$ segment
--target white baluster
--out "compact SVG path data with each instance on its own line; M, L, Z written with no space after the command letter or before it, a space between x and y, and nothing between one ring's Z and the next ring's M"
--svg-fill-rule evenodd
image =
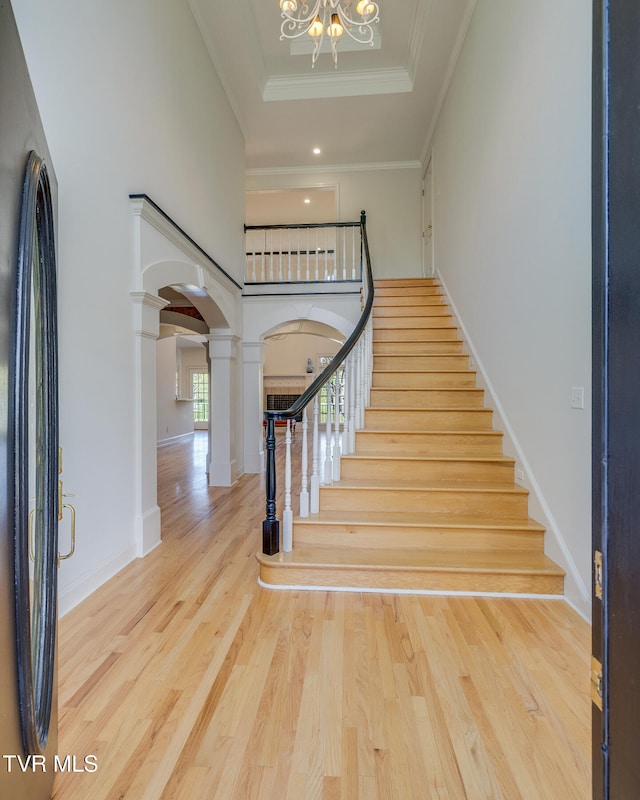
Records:
M349 405L349 397L350 393L349 378L351 367L351 353L347 358L344 363L343 379L344 385L343 414L343 430L341 442L341 453L344 455L351 453L348 429L349 417L348 419Z
M373 338L373 329L371 321L369 321L366 330L366 351L367 357L366 374L365 372L367 390L366 397L366 406L370 405L371 388L372 384L373 362L373 348L372 344Z
M300 227L297 230L297 280L300 281L302 280L301 267L300 238Z
M355 418L355 429L358 430L363 427L362 421L363 411L362 384L361 380L362 364L362 343L360 340L356 347L356 369L355 373L356 395Z
M356 237L356 230L360 230L355 228L351 228L352 234L352 275L354 280L356 280L356 249L355 245Z
M350 366L349 367L349 397L348 428L349 452L355 452L355 384L356 362L356 356L353 350L349 357Z
M326 422L326 430L325 453L323 476L323 484L327 485L332 483L332 461L331 456L332 444L331 446L332 432L331 413L333 406L331 392L331 380L326 382L326 407L327 411Z
M300 518L306 518L309 514L308 468L307 442L308 434L308 428L307 407L304 408L302 422L302 443L301 466L301 481L300 504Z
M269 281L273 283L274 277L273 252L273 232L271 229L269 232Z
M360 426L361 430L364 426L365 410L368 404L366 383L367 379L366 373L367 367L367 357L365 340L366 336L361 337L362 352L360 376L361 386L361 405Z
M310 510L312 514L317 514L319 510L319 488L320 484L319 469L319 424L318 426L319 410L318 395L314 397L313 412L313 427L312 450L312 466L311 483Z
M318 242L318 227L315 230L315 238L316 242L315 253L315 281L318 282L319 280L319 275Z
M340 426L340 374L340 368L334 375L335 384L334 401L335 429L334 444L332 451L332 457L333 467L332 476L334 482L340 482L341 455Z
M285 441L285 496L283 516L283 552L289 552L292 550L292 525L293 517L291 505L291 421L288 418Z
M342 267L343 273L346 277L347 272L346 249L346 242L347 232L348 228L341 228L340 232L342 240Z
M328 256L328 244L327 229L323 229L324 257L324 270L325 280L329 279Z

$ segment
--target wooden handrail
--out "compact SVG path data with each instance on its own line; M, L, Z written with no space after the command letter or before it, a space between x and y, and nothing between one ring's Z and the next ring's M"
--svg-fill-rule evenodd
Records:
M356 326L333 359L289 409L274 411L264 411L264 417L267 423L266 446L266 516L263 522L263 552L269 556L279 552L279 521L276 515L276 479L275 456L276 441L275 436L275 421L292 419L305 408L343 364L363 334L370 317L374 298L373 277L366 228L366 214L363 209L360 222L364 261L365 261L366 291L364 308ZM332 226L343 225L353 225L353 223L333 223ZM316 227L328 226L324 224Z

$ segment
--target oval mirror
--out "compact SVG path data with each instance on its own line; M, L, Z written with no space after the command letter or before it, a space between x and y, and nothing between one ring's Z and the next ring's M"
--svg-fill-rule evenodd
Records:
M15 598L19 701L24 745L26 754L40 754L46 746L51 716L55 671L56 604L57 592L58 461L57 339L56 320L56 271L53 210L46 167L42 159L32 152L28 160L23 189L18 260L13 359L12 429L14 449L13 471Z

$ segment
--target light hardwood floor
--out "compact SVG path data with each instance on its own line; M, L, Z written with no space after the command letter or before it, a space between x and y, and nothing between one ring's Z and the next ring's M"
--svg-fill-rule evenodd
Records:
M59 639L60 754L76 754L79 766L87 754L97 755L97 772L57 774L54 786L54 800L300 800L313 799L406 800L421 799L588 800L590 793L589 627L562 601L547 601L267 590L258 587L256 554L265 509L262 477L245 475L232 489L208 489L203 472L205 435L159 449L159 499L163 515L163 544L147 557L130 565L61 621Z

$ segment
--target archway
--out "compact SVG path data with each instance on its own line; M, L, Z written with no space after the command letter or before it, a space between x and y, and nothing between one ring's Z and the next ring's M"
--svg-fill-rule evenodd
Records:
M215 430L210 426L209 463L209 484L230 485L242 471L242 430L236 409L241 393L236 354L242 322L240 298L242 286L193 240L146 195L130 195L133 218L133 300L135 341L134 378L136 388L134 417L135 477L135 533L137 556L144 556L161 542L160 510L157 503L156 349L160 312L169 302L159 294L162 287L171 287L182 294L198 311L208 330L207 337L210 362L210 399L216 405ZM210 444L214 438L216 445L215 452ZM238 263L243 252L239 248Z

